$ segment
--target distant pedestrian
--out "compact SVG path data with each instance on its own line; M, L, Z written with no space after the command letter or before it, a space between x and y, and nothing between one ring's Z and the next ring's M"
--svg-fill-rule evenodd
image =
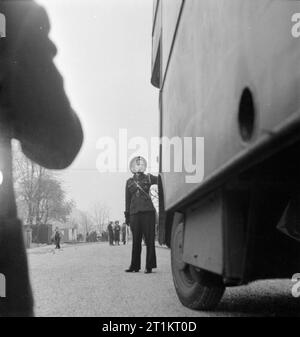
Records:
M119 224L119 221L115 221L114 232L114 237L115 243L116 245L120 245L120 234L121 228Z
M122 224L121 233L122 231L122 240L124 246L126 244L127 230L127 226L125 222Z
M114 236L113 225L112 227L113 222L111 221L110 221L107 228L108 232L109 245L114 245Z
M60 249L61 247L60 248L60 243L62 235L58 227L56 227L54 236L54 240L56 247L55 245L55 249Z

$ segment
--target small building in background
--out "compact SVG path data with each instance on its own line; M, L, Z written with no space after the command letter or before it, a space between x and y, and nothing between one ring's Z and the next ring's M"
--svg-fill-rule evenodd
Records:
M62 241L67 243L76 242L77 240L77 228L66 228L62 229L63 236Z
M51 242L53 231L53 226L50 224L38 224L40 225L35 225L31 226L32 232L32 242L36 243L45 244L51 244Z

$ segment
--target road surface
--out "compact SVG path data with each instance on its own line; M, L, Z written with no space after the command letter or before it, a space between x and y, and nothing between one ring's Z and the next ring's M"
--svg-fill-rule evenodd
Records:
M216 311L212 312L194 311L182 306L177 297L173 285L170 267L170 253L168 249L161 247L157 248L158 269L152 274L136 273L125 273L124 270L129 266L131 250L131 244L123 246L110 246L106 243L91 243L87 244L64 245L61 251L54 251L53 246L40 247L28 250L28 254L32 285L35 298L35 316L92 316L103 317L130 316L163 317L170 316L174 317L229 316L273 316L300 315L300 298L293 298L291 294L292 283L288 280L281 280L261 281L245 286L226 289L225 294ZM142 260L145 261L144 246Z

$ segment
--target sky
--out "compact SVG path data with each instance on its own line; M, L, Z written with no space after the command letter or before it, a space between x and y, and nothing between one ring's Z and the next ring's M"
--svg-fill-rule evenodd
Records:
M73 107L81 120L85 137L81 151L72 165L60 173L62 179L69 198L75 201L77 208L86 211L91 211L96 203L106 204L110 208L110 220L124 219L123 215L125 203L125 187L126 181L131 175L129 169L125 172L99 172L96 165L103 150L97 148L97 143L101 137L112 137L117 147L119 140L119 129L126 129L128 134L128 141L133 137L157 137L159 128L158 121L158 90L151 85L151 40L153 9L153 0L38 0L39 4L43 5L47 11L51 24L50 38L54 41L58 49L58 53L54 61L64 78L65 89ZM157 166L153 165L149 171L157 174ZM136 151L128 149L128 155L132 154Z

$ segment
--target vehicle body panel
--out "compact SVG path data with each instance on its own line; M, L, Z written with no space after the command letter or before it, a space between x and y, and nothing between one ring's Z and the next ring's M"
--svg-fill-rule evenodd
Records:
M300 3L293 1L261 0L248 0L244 1L234 0L188 0L179 5L180 1L174 1L172 16L169 21L164 20L164 1L160 1L162 9L161 38L163 42L161 53L161 136L174 137L204 137L204 181L194 184L185 182L185 178L190 173L161 172L163 186L169 186L165 189L164 200L166 210L173 208L185 197L201 187L203 183L216 173L222 174L222 168L243 154L250 154L263 138L272 138L274 129L293 116L299 117L300 97L300 69L299 65L300 49L300 42L291 35L292 24L291 19L293 13L300 10ZM249 88L253 94L255 106L255 129L250 142L244 142L240 134L240 127L238 122L239 104L242 93L245 88ZM166 157L162 148L161 159L163 168ZM169 46L174 31L172 48ZM166 0L166 6L171 7L170 2ZM177 27L173 22L178 17ZM171 162L175 159L172 155Z

